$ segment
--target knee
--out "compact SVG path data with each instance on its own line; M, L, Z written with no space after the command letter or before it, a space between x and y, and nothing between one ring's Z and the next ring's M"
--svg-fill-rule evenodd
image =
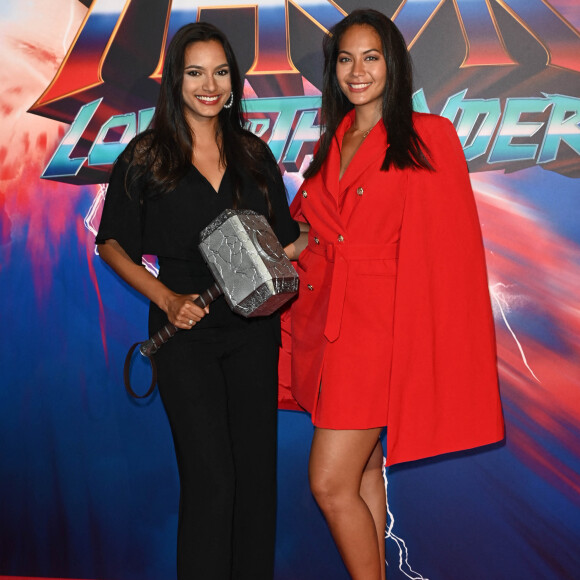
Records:
M212 484L207 479L201 478L194 482L181 480L180 491L180 514L189 514L190 518L194 518L207 525L207 518L221 522L230 518L233 511L235 491L233 482L224 481L217 485Z
M188 500L195 504L203 502L210 506L228 505L232 503L235 492L236 479L233 466L225 460L217 460L213 462L193 461L178 461L179 468L181 495L182 501Z
M311 472L309 478L311 491L320 509L326 514L338 511L348 502L349 492L342 482L339 475L326 472Z

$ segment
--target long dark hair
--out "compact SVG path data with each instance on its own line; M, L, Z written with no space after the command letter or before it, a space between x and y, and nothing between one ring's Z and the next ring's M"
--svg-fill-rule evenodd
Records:
M133 179L143 179L155 195L172 191L191 166L192 154L195 144L195 137L185 118L182 89L186 48L193 43L214 40L221 44L226 56L232 88L232 104L230 108L222 108L218 116L218 132L221 162L231 170L234 184L234 206L238 207L241 203L240 188L242 170L249 171L266 197L270 214L271 207L267 194L267 187L264 175L264 167L271 167L272 163L263 164L267 157L269 162L274 158L265 144L253 134L243 128L243 113L242 108L243 82L232 47L223 32L213 25L205 22L198 22L185 25L177 31L170 43L166 52L158 100L152 122L152 129L139 136L129 153L132 157Z
M347 29L354 25L362 25L371 26L380 37L387 70L387 81L382 104L382 119L387 130L388 146L381 169L385 171L392 167L434 169L428 159L428 149L414 129L412 118L412 65L404 38L392 21L380 12L370 9L361 9L352 12L330 29L323 42L324 66L321 116L325 131L321 138L320 146L310 165L303 175L307 178L313 176L320 170L327 156L333 138L337 128L343 118L354 107L341 90L336 74L336 66L340 40Z

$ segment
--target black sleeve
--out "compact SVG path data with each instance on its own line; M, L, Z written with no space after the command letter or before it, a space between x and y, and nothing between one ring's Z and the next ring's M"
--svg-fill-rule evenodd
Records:
M110 178L99 228L96 238L95 243L100 245L110 238L116 240L133 261L141 265L142 247L142 214L141 205L138 193L132 188L131 196L126 191L126 179L129 169L128 162L121 158L115 164Z
M279 169L274 159L272 158L273 167L268 176L268 194L273 211L272 227L282 246L284 247L293 242L299 237L300 231L298 223L291 218L288 203L285 186Z

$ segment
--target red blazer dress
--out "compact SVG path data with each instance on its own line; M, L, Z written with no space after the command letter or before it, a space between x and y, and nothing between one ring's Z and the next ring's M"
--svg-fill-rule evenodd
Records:
M294 399L311 414L315 426L333 429L362 429L387 426L387 465L480 446L503 439L504 429L498 386L494 330L480 227L464 154L452 124L442 117L416 113L414 126L428 148L435 172L412 169L380 171L387 146L387 134L383 122L378 123L362 144L339 181L341 139L354 120L353 111L340 123L324 166L318 174L304 182L290 207L295 218L310 223L309 242L297 264L300 280L299 298L291 306L291 388ZM281 408L293 408L287 401Z

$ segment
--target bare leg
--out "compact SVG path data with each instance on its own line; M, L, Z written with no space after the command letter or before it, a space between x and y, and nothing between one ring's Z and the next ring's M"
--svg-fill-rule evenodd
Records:
M386 576L385 561L385 540L386 518L386 497L385 486L383 476L383 465L384 461L383 448L379 439L363 472L360 490L360 494L371 512L376 528L380 559L382 563L381 570L381 580L385 580Z
M377 525L369 507L361 496L361 486L363 473L377 445L381 429L357 430L333 430L316 428L311 448L309 472L311 490L326 519L343 561L353 580L382 580L384 576L384 555L382 559L377 538ZM377 499L372 499L373 506L377 504ZM367 488L376 487L364 485L366 494Z

